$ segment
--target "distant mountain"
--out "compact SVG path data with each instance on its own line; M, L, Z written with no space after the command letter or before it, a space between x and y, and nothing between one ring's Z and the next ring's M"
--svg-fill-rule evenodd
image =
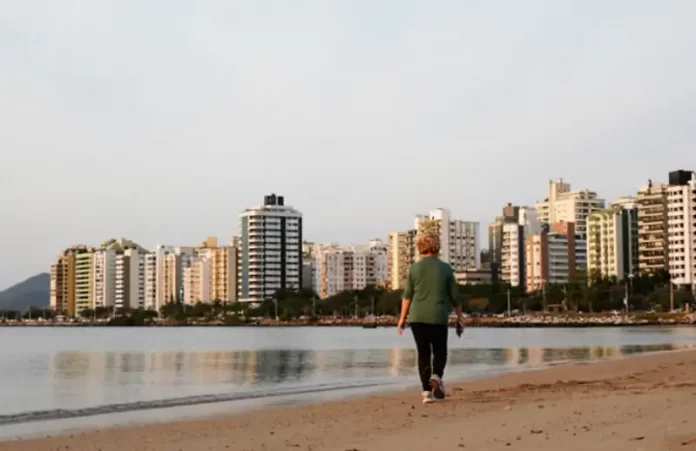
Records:
M50 274L46 273L41 273L0 292L0 310L25 310L31 307L48 308L50 303Z

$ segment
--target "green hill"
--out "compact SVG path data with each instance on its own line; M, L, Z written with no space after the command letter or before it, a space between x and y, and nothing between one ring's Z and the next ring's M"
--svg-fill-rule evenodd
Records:
M48 308L50 303L50 274L46 273L42 273L31 277L5 290L0 292L0 310L20 310L24 311L30 307L44 308Z

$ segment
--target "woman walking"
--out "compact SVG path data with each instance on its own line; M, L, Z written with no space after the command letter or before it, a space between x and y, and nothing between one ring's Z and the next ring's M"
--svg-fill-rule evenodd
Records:
M417 349L419 374L423 390L423 403L428 403L445 398L446 394L443 378L447 359L448 325L451 308L454 307L457 317L457 333L460 337L463 330L462 320L462 309L458 294L457 286L451 266L438 258L440 247L439 233L428 230L419 233L416 239L416 246L421 259L410 267L402 302L401 316L398 325L398 333L402 335L407 322L413 333Z

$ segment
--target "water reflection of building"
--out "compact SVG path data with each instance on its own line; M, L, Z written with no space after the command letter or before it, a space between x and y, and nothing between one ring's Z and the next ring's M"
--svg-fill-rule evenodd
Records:
M545 360L544 358L545 350L544 348L529 348L527 352L528 356L527 361L528 365L533 366L537 366L543 364Z
M594 360L619 357L623 354L620 346L595 346L589 348L589 360Z
M403 375L406 370L412 370L416 364L414 351L409 349L399 348L393 348L389 350L388 361L388 371L389 375L395 377Z
M504 364L511 366L517 366L523 364L522 357L522 353L520 348L506 348L505 351L505 357Z
M72 406L86 402L97 404L138 401L150 397L184 396L193 393L225 391L231 389L245 390L251 386L275 386L280 384L361 382L376 377L391 377L412 376L416 370L416 354L414 349L388 349L336 350L317 351L297 350L224 351L204 352L161 352L157 353L131 352L114 353L60 352L45 362L48 397L55 406ZM694 348L694 343L676 345L663 345L596 346L565 348L532 348L450 349L449 365L465 370L479 371L483 367L536 367L558 362L572 362L615 358L639 353Z

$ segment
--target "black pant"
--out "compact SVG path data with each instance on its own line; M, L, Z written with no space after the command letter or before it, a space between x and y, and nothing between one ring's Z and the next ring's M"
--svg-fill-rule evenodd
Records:
M420 377L424 391L430 391L432 388L430 382L433 373L442 379L447 360L448 325L417 323L411 323L410 325L416 344L418 359L418 366ZM432 357L432 367L431 364L431 355Z

